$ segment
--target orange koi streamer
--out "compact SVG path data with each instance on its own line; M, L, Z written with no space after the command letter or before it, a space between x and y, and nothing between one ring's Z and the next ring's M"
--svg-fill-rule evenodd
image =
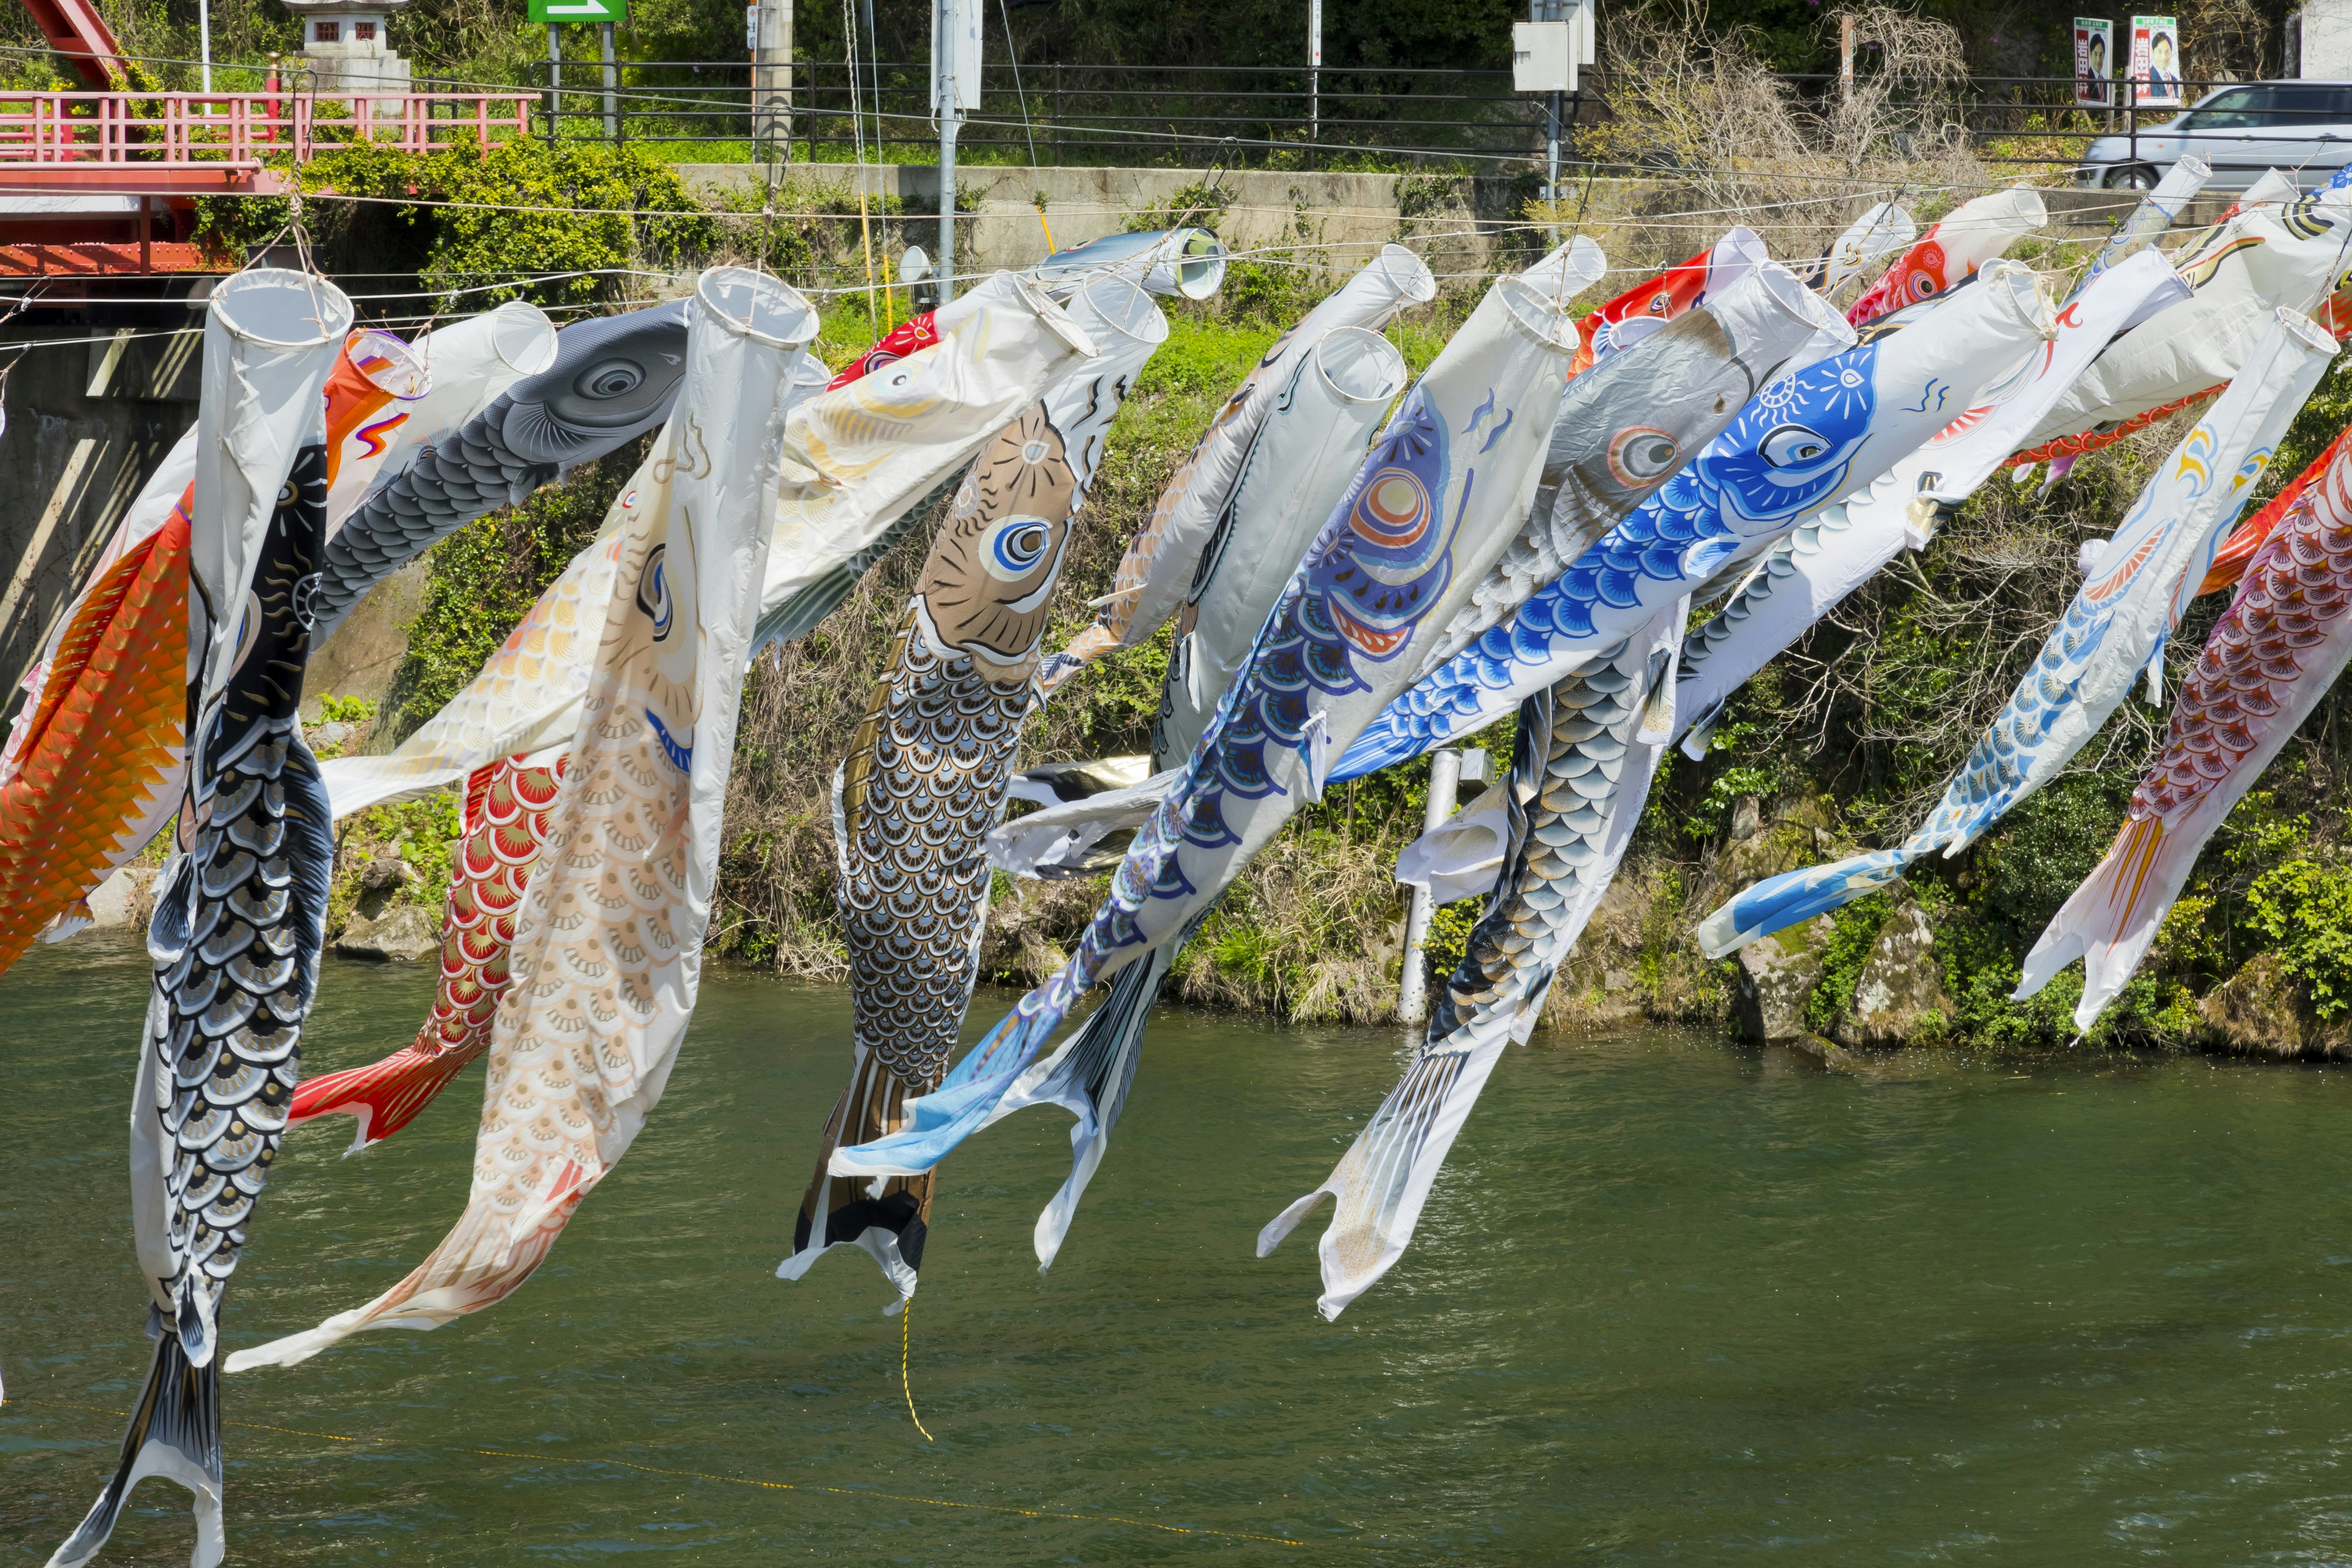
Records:
M14 963L51 921L75 909L110 868L126 833L136 832L176 788L185 707L189 526L184 500L161 529L121 555L84 596L59 645L21 750L21 765L0 789L0 971Z

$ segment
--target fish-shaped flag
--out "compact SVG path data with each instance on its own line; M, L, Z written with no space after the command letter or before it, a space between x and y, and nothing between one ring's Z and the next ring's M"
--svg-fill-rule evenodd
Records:
M2166 742L2132 795L2123 826L2098 866L2057 912L2026 957L2015 999L2032 996L2076 957L2084 963L2084 988L2073 1017L2085 1030L2122 989L2147 950L2208 840L2336 680L2352 651L2352 456L2340 452L2255 556L2237 596L2209 637L2170 715Z
M696 999L719 844L719 819L773 512L783 435L780 406L795 360L816 332L815 312L801 296L766 275L724 267L702 273L689 306L683 391L657 441L665 458L651 478L666 495L626 532L587 699L554 805L542 862L530 879L511 954L512 979L495 1017L471 1194L453 1230L418 1268L375 1300L309 1331L228 1357L228 1371L294 1363L369 1327L429 1329L499 1301L530 1278L585 1196L621 1159L660 1099Z
M787 464L794 464L797 437L825 453L834 469L786 468L762 604L762 638L814 595L853 585L863 557L902 515L1084 355L1065 312L1006 273L966 294L986 298L944 341L833 391L787 403ZM338 816L444 786L506 757L562 747L575 731L629 512L652 497L650 458L624 488L599 532L542 594L473 680L388 755L331 759L323 767ZM789 537L794 566L777 565Z
M1370 437L1409 378L1402 354L1385 340L1360 328L1340 328L1328 334L1271 386L1268 415L1201 560L1178 622L1154 731L1151 762L1163 792L1175 768L1191 753L1314 537L1344 495ZM1064 1048L1027 1076L1000 1107L1000 1115L1033 1103L1065 1103L1079 1121L1073 1174L1037 1223L1034 1246L1042 1265L1051 1265L1120 1112L1146 1019L1181 942L1170 942L1116 974L1110 994ZM1136 790L1118 826L1138 828L1158 800ZM1088 847L1113 828L1107 823L1084 840ZM992 833L992 859L1001 854Z
M2068 303L2080 297L2105 272L2148 247L2165 234L2210 178L2210 166L2192 153L2184 153L2141 199L2114 232L2065 298Z
M835 1176L866 1178L921 1174L985 1120L1095 981L1185 931L1299 806L1320 793L1330 755L1409 679L1422 637L1444 625L1524 522L1576 342L1571 321L1555 299L1512 277L1499 279L1404 399L1262 629L1247 668L1230 689L1167 799L1130 849L1069 964L1030 994L948 1074L940 1090L907 1102L903 1130L877 1142L837 1149L827 1166Z
M194 1495L195 1568L213 1568L224 1556L218 1312L280 1139L299 1067L299 1037L314 994L332 857L331 823L297 715L310 632L305 600L324 544L325 387L352 321L352 303L323 279L276 268L253 268L226 279L207 301L189 564L187 700L194 737L175 854L163 873L148 942L154 970L133 1091L131 1159L137 1257L150 1289L153 1355L112 1476L80 1524L49 1560L54 1568L79 1568L100 1552L137 1482L152 1475L184 1485Z
M1629 348L1710 298L1717 297L1769 258L1762 241L1751 229L1737 226L1708 248L1625 290L1588 313L1578 322L1580 343L1570 374L1580 374L1607 355Z
M2019 186L1964 202L1928 228L1846 312L1847 321L1857 329L1951 291L2003 254L2011 244L2047 223L2047 212L2039 195L2028 187Z
M1907 210L1890 201L1873 205L1833 242L1821 262L1814 286L1826 299L1845 283L1860 275L1874 262L1889 254L1910 247L1917 237L1916 223Z
M1097 277L1118 276L1153 294L1201 300L1213 296L1221 287L1227 270L1227 253L1215 234L1204 228L1186 226L1161 230L1141 230L1105 236L1053 253L1029 270L1028 276L1053 297L1063 300Z
M1697 938L1709 956L1719 957L1767 933L1811 919L1900 877L1911 863L1934 850L1956 855L2059 771L2104 723L2160 648L2207 572L2219 539L2261 478L2281 437L2337 350L2332 335L2302 313L2282 308L2238 377L2149 480L2002 711L1975 744L1928 819L1898 847L1769 878L1731 899L1699 925Z
M1502 784L1510 826L1500 876L1402 1079L1324 1184L1266 1224L1257 1240L1258 1256L1265 1257L1328 1194L1338 1209L1320 1243L1323 1315L1333 1320L1402 1256L1440 1167L1505 1047L1525 1041L1538 1019L1554 975L1589 920L1622 850L1633 819L1639 817L1664 738L1652 699L1671 697L1673 655L1688 606L1678 600L1640 632L1521 704L1511 777Z
M2195 296L2125 331L2021 445L2014 465L2093 450L2134 418L2171 404L2178 409L2231 382L2266 331L2276 308L2303 310L2344 289L2352 268L2352 211L2334 194L2243 210L2171 259Z
M1200 556L1213 535L1274 403L1271 388L1291 383L1299 363L1325 335L1346 326L1378 331L1408 307L1434 298L1435 281L1424 262L1407 248L1391 244L1273 344L1223 403L1190 454L1180 463L1151 513L1130 538L1094 621L1046 661L1039 675L1039 688L1048 695L1085 666L1108 653L1146 642L1183 601ZM1574 270L1599 275L1598 249L1586 241Z
M1000 271L954 303L970 311L942 310L951 322L936 345L838 385L795 409L788 427L788 449L758 634L759 645L804 635L835 607L866 569L923 516L932 497L1012 418L1084 363L1094 348L1049 295L1018 275Z
M331 408L326 433L328 502L330 517L338 522L356 507L368 488L374 465L389 454L389 437L408 422L409 407L426 397L433 383L425 363L404 341L381 329L362 328L350 333L324 394Z
M374 584L442 538L494 510L518 503L574 466L602 456L664 421L675 399L684 362L685 305L681 302L572 322L557 334L555 357L546 369L514 383L444 442L425 452L354 510L331 538L314 605L321 641Z
M2021 266L1997 262L1914 324L1783 376L1760 391L1712 442L1516 613L1422 679L1363 731L1332 772L1334 780L1361 776L1492 723L1590 658L1632 635L1664 606L1771 544L1824 507L1853 496L1970 406L1979 391L2046 346L2055 326L2037 276Z
M1713 718L1730 695L1906 546L1924 549L1943 510L1962 503L2000 467L2019 438L2037 423L2108 344L2120 323L2139 313L2155 296L2183 300L2189 292L2161 256L2146 251L2110 268L2056 314L2056 336L2006 384L1996 386L1863 492L1814 516L1773 547L1709 621L1688 635L1682 654L1675 700L1686 752L1702 757Z
M480 770L468 780L442 925L438 983L428 1016L411 1043L373 1064L308 1079L298 1088L289 1117L289 1125L329 1114L350 1114L357 1121L351 1153L390 1137L415 1118L464 1068L488 1049L495 1014L510 979L510 951L528 878L540 859L564 763L560 755L552 759L507 758Z
M974 459L932 544L884 672L835 784L837 889L853 1004L851 1082L832 1111L780 1278L799 1279L830 1247L853 1244L871 1255L903 1297L914 1293L929 1221L931 1177L896 1178L879 1187L834 1180L824 1167L833 1148L895 1131L900 1105L936 1088L958 1039L974 984L990 874L983 839L1004 812L1051 600L1110 424L1144 364L1169 335L1167 320L1140 288L1112 272L1081 287L1068 305L1071 321L1098 348L1079 371L1003 429Z
M2303 496L2352 444L2352 426L2348 426L2294 478L2281 489L2257 513L2235 529L2217 552L2198 591L2200 595L2234 587L2271 532L2299 504Z
M1554 582L1596 542L1727 428L1742 407L1767 384L1852 345L1853 335L1832 310L1779 264L1758 260L1711 289L1702 306L1641 336L1639 360L1619 364L1615 349L1586 374L1611 377L1610 391L1574 400L1554 429L1530 515L1517 540L1431 649L1420 674L1424 677L1507 618L1538 590ZM1667 346L1649 347L1652 336L1664 338Z
M414 364L422 387L404 390L364 413L356 407L331 419L328 526L331 539L353 511L428 450L442 446L467 421L521 378L547 370L556 353L557 330L541 310L525 301L509 301L485 312L432 329L401 348L404 357Z

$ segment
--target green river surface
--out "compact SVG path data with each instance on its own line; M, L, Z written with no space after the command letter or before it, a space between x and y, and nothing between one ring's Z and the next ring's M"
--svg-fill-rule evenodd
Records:
M510 1563L639 1558L708 1563L1421 1563L2198 1564L2352 1562L2352 1073L2178 1058L1891 1058L1848 1076L1701 1035L1649 1030L1510 1051L1465 1131L1403 1262L1334 1325L1315 1313L1317 1216L1267 1261L1253 1256L1259 1226L1322 1178L1395 1077L1397 1037L1168 1011L1155 1023L1128 1117L1055 1268L1037 1274L1030 1227L1067 1168L1066 1121L1034 1110L982 1133L946 1165L910 1335L917 1433L899 1381L901 1328L873 1264L845 1249L795 1285L772 1278L847 1060L847 993L711 973L682 1060L649 1127L525 1289L453 1328L368 1333L299 1366L225 1381L231 1563ZM0 1563L41 1563L98 1493L149 1355L122 1172L125 1111L146 981L137 948L97 935L33 953L2 981L0 1258ZM341 1159L348 1121L298 1130L279 1162L227 1305L229 1345L255 1344L365 1300L424 1257L462 1205L481 1077L475 1068L410 1129L362 1158ZM431 993L428 972L329 962L305 1051L313 1071L366 1061L410 1038ZM181 1564L192 1536L183 1490L147 1481L102 1562ZM991 993L974 1006L975 1033L1012 998Z

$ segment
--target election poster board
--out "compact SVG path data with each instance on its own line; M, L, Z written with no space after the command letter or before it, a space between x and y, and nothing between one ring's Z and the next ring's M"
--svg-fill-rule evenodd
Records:
M2136 103L2141 108L2177 108L2185 105L2178 23L2175 16L2137 16L2131 18L2130 72Z
M2075 88L2074 100L2077 106L2106 109L2113 104L2113 21L2106 19L2077 17L2073 22Z

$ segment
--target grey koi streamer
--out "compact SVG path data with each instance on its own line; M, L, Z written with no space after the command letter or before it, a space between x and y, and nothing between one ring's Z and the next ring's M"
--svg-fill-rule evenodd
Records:
M323 540L327 488L323 445L302 447L268 525L247 602L247 639L203 734L205 739L181 816L184 840L149 931L154 982L144 1033L133 1155L135 1202L162 1206L141 1215L142 1264L151 1271L150 1331L157 1342L149 1376L131 1418L117 1471L79 1528L50 1560L51 1568L76 1568L100 1550L136 1482L152 1475L176 1480L196 1493L196 1568L211 1568L224 1554L218 1322L221 1301L282 1136L299 1074L299 1034L314 997L333 850L327 793L300 734L298 710L310 637L307 604Z
M1401 1258L1447 1152L1505 1046L1527 1038L1553 978L1616 867L1611 839L1622 813L1640 813L1647 789L1622 784L1644 785L1663 742L1673 687L1671 662L1685 610L1680 605L1648 629L1522 703L1507 802L1509 827L1500 878L1407 1070L1326 1183L1276 1216L1261 1233L1257 1252L1265 1257L1328 1194L1339 1208L1320 1244L1323 1315L1333 1319ZM1646 750L1634 742L1644 729L1657 731Z
M458 430L446 443L421 454L414 464L357 509L327 545L313 609L321 643L369 589L440 539L495 510L518 503L572 468L602 456L667 420L683 376L687 334L685 301L573 323L558 333L556 359L547 370L519 382Z

